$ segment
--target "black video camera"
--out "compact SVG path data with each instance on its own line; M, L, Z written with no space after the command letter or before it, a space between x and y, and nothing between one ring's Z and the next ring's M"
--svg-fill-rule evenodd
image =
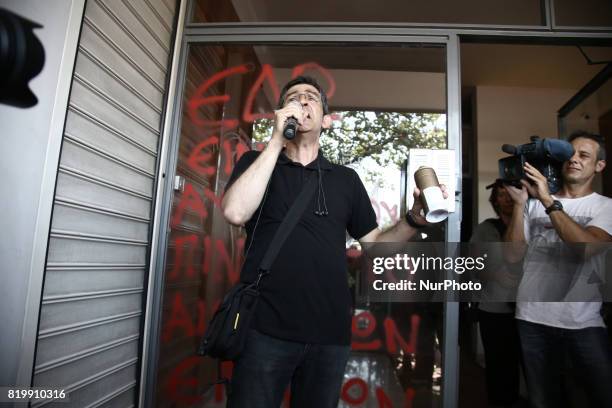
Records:
M574 152L573 146L567 141L556 139L542 139L538 136L530 136L531 142L516 146L505 144L501 147L503 152L513 155L499 160L499 176L503 183L513 185L520 188L521 186L520 179L527 179L524 170L525 161L538 169L547 179L549 191L554 194L560 190L562 186L561 174L563 163L568 160L573 156Z

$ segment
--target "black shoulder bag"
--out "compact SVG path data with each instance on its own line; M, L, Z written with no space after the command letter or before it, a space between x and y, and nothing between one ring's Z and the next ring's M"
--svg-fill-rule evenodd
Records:
M242 282L237 283L226 295L210 321L203 338L200 343L197 353L202 356L208 356L222 360L233 360L237 358L243 349L259 297L259 285L263 277L267 275L282 246L300 218L316 188L315 182L316 176L311 175L304 186L276 232L258 269L259 274L256 280L250 283Z

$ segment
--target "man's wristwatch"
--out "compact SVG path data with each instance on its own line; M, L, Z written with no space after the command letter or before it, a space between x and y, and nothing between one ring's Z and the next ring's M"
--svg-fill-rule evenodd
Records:
M406 222L412 227L418 229L426 227L428 225L422 225L416 222L414 215L411 210L410 210L406 212L405 217Z
M554 200L552 204L548 207L545 210L546 214L549 214L554 211L559 211L563 210L563 207L561 202L557 200Z

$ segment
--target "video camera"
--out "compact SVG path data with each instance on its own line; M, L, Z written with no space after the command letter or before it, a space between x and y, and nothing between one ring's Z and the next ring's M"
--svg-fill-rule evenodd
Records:
M560 190L562 186L561 171L564 162L568 160L573 156L574 152L573 146L567 141L556 139L542 139L538 136L530 136L531 142L516 146L505 144L501 147L503 152L513 155L499 160L499 175L503 183L521 187L520 179L527 179L524 169L525 161L538 169L547 179L549 191L554 194Z

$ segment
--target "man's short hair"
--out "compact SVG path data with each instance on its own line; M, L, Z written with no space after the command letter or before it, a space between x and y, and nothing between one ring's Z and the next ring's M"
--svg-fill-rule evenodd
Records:
M599 147L597 155L597 160L606 160L606 153L605 140L603 136L593 133L582 130L574 131L569 137L567 141L571 143L574 140L578 138L584 138L592 140L596 142Z
M287 92L290 88L296 85L303 84L307 84L312 86L316 88L319 93L321 97L321 101L324 114L329 114L329 108L326 93L316 80L312 77L308 76L298 76L290 81L285 85L281 91L280 96L278 103L277 109L281 109L284 105Z

